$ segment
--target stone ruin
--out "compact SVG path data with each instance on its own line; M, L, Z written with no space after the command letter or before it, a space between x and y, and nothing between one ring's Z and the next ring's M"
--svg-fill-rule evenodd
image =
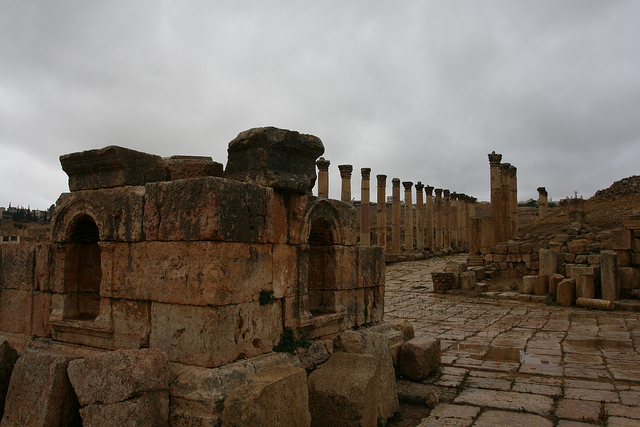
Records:
M320 425L332 419L350 426L383 424L398 409L393 363L420 379L439 362L439 342L414 342L410 325L395 327L384 323L384 256L382 247L357 245L356 211L351 203L312 196L316 160L325 150L319 138L274 128L256 128L241 133L229 143L227 168L207 157L176 156L165 158L116 146L60 156L60 161L69 178L70 193L61 194L55 209L50 243L5 245L0 250L0 362L12 368L0 380L0 395L7 396L1 426L49 423L105 425L139 419L142 425ZM294 339L293 354L272 352L288 335Z

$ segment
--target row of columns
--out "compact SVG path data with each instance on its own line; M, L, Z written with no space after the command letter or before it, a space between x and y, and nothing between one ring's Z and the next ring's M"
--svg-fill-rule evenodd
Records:
M401 221L404 220L405 229L404 250L408 252L450 248L455 244L471 241L471 223L470 219L474 212L473 205L476 200L463 194L452 193L445 189L435 189L435 210L433 192L435 187L423 185L420 181L415 185L416 195L415 206L413 200L413 182L409 181L401 182L404 189L404 213L400 196L400 179L392 178L391 228L391 239L387 249L391 253L402 253L401 228ZM371 168L362 168L360 219L360 244L370 246L371 242L370 179ZM387 220L386 175L377 175L376 241L378 246L387 246ZM330 162L321 157L316 163L318 170L318 197L328 198L328 170ZM341 194L341 201L351 202L351 177L353 170L352 165L338 165L342 181ZM414 206L416 211L415 226L416 233L414 245Z

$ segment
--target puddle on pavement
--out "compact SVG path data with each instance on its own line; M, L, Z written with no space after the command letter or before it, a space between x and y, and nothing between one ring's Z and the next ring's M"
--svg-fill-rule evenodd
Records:
M545 360L540 356L531 353L527 353L523 350L497 347L488 347L477 345L458 343L453 349L461 357L479 360L494 362L532 364L554 366L558 365Z
M634 347L631 340L626 340L604 339L600 338L598 339L579 339L575 340L571 339L563 341L566 344L575 347L583 348L598 349L611 349L630 348Z

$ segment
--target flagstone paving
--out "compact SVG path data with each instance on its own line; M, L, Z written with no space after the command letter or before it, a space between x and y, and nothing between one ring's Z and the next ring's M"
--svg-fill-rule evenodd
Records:
M453 398L436 406L419 426L552 426L563 427L596 425L613 426L640 426L640 313L624 311L610 312L550 306L540 302L525 302L518 300L434 293L430 272L441 270L449 263L466 261L466 254L387 265L386 277L385 316L387 320L408 319L414 327L416 335L432 335L441 338L442 369L424 382L453 390Z

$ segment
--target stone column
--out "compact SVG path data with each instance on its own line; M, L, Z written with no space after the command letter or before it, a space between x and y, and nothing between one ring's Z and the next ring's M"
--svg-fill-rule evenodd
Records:
M429 250L433 249L434 245L434 221L433 198L432 192L435 187L429 186L425 186L426 198L426 246Z
M443 214L442 189L435 189L436 196L435 197L435 206L436 226L436 230L435 234L436 242L435 241L436 248L441 249L444 247L444 235L443 237L444 227Z
M417 220L417 237L416 239L417 251L421 252L424 251L424 235L425 213L423 199L423 191L424 185L420 181L415 185L416 191L416 198Z
M324 159L324 157L320 157L316 162L318 170L318 197L323 198L328 198L329 186L329 176L328 172L330 161Z
M539 206L539 218L540 220L545 219L548 213L548 194L545 187L538 187L537 190L539 194L539 198L538 202Z
M456 192L452 192L451 195L451 239L452 245L457 245L459 241L458 212L458 195Z
M386 180L387 176L382 174L377 176L377 222L376 226L377 230L377 245L386 248L387 232L386 197Z
M413 211L412 192L413 182L406 181L402 183L404 187L405 191L404 196L405 204L404 208L405 214L405 251L410 253L414 252L413 235Z
M470 250L469 248L471 254L480 254L481 236L481 232L482 220L479 218L475 218L471 220L471 229Z
M508 241L511 234L511 191L509 173L511 166L509 163L503 163L500 168L501 173L502 191L501 217L502 221L501 234L501 241Z
M352 165L339 165L338 167L341 175L342 183L341 200L347 202L351 202L351 176L353 168Z
M361 168L361 174L362 178L361 185L361 195L360 218L360 245L365 246L371 246L370 229L370 176L371 168Z
M600 252L600 266L602 297L603 300L615 301L619 299L621 290L619 274L618 275L617 254L614 250L605 250Z
M447 188L444 191L444 201L443 199L444 204L443 208L444 212L444 241L443 243L445 248L451 248L451 203L450 192Z
M401 239L400 216L400 210L401 206L400 201L400 180L397 178L392 178L392 230L391 253L401 253Z
M466 237L465 222L465 213L466 199L466 195L462 194L457 195L458 219L458 239L461 244L469 241Z
M517 197L517 169L514 165L509 170L510 187L511 195L510 199L511 203L510 210L511 208L511 235L515 235L518 231L518 213L519 211Z
M502 185L500 173L500 163L502 158L502 154L496 154L495 151L488 155L490 166L490 177L491 199L491 211L493 223L493 240L492 244L494 245L498 243L502 240L501 227L502 220L501 219L501 213Z

